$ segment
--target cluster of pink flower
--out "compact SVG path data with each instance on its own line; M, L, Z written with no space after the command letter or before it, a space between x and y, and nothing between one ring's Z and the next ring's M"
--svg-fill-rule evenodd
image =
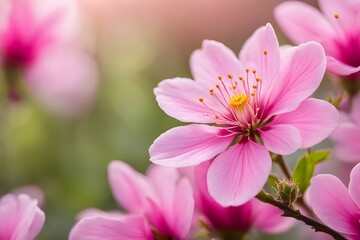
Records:
M275 193L271 195L262 190L270 177L273 162L284 163L279 159L300 149L309 149L331 135L336 143L335 153L338 158L353 163L360 163L360 95L360 30L360 0L318 0L322 12L303 3L290 1L282 4L275 9L275 16L281 28L298 46L279 46L273 27L269 24L256 30L244 45L238 57L223 44L213 41L204 41L201 49L195 51L191 56L190 65L194 79L176 78L162 81L154 91L159 105L164 112L178 120L193 124L173 128L156 139L150 149L150 160L157 165L152 165L144 177L123 162L115 161L109 164L109 182L116 201L128 212L105 212L95 209L86 210L79 215L79 220L70 233L70 240L141 239L190 239L203 238L240 239L252 229L267 233L277 233L289 229L295 220L281 216L293 217L338 239L360 239L360 189L356 182L360 180L360 164L352 169L348 190L337 177L329 174L321 174L312 178L307 200L299 195L300 182L289 179L283 181L276 179ZM50 26L59 22L60 13L47 18L43 25L24 29L23 21L35 22L28 13L28 3L11 13L1 46L3 55L2 64L10 69L23 67L30 86L42 92L51 91L46 88L36 70L44 50L39 49L53 42L56 37L49 37L47 30ZM0 200L0 236L4 239L33 239L40 229L44 221L44 215L34 201L23 195L7 195ZM344 107L341 122L339 113L332 103L310 97L321 84L326 68L347 92L349 99L349 107ZM292 178L285 166L281 166L286 177ZM24 0L13 0L14 6L20 2L29 3ZM312 210L321 221L311 218ZM26 48L25 53L19 51L18 46Z

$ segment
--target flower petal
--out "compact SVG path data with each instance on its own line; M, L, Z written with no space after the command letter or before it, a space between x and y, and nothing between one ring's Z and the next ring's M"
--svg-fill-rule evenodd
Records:
M95 99L97 84L97 68L95 63L89 55L74 46L58 46L50 48L43 52L36 62L29 67L26 72L26 80L31 91L42 106L55 113L67 116L72 116L83 112L89 108Z
M359 208L360 210L360 190L359 186L360 178L360 164L357 164L353 169L351 172L350 176L350 180L348 190L353 200L357 205Z
M172 211L168 213L167 218L170 227L174 233L174 236L180 239L185 239L189 232L190 228L192 224L195 203L194 200L192 188L190 183L187 179L183 178L176 184L176 190L172 207Z
M116 240L120 239L125 240L131 240L135 239L140 240L147 240L145 239L153 240L155 239L152 234L149 228L146 224L146 219L142 216L135 216L128 215L130 216L119 218L120 219L101 217L103 216L94 217L90 217L81 219L73 228L70 233L69 240Z
M301 145L301 136L299 130L295 127L290 125L280 124L275 124L269 127L265 127L260 130L261 139L263 140L265 148L268 150L277 154L286 155L290 154L296 151Z
M359 3L353 5L350 0L337 1L339 0L318 0L319 7L327 18L334 26L334 27L338 27L338 33L341 34L345 31L345 32L354 31L358 31L359 24L357 26L358 20L356 15L360 10ZM338 18L335 18L334 14L338 14Z
M214 113L207 108L200 102L199 103L199 98L203 98L208 102L207 96L209 96L209 92L208 89L203 88L193 80L182 78L177 78L173 79L169 79L162 81L154 91L156 98L160 107L166 114L179 120L185 122L212 123L216 121L212 118L207 115L214 115Z
M360 66L356 67L351 66L344 63L338 60L333 57L329 56L327 56L327 69L328 71L333 73L334 74L342 76L349 75L360 71Z
M321 82L324 75L326 64L326 59L324 51L321 45L315 42L309 42L296 47L294 47L283 52L281 56L280 76L278 81L273 86L268 107L269 113L270 116L294 110L317 89Z
M257 195L266 182L271 170L272 162L268 151L261 145L249 140L236 144L221 154L214 160L209 169L207 179L209 193L218 203L225 207L242 205Z
M334 106L329 103L325 101L311 98L304 101L296 110L291 112L282 114L275 117L274 120L275 123L289 124L295 127L300 131L301 137L301 148L307 148L313 146L317 144L326 138L338 127L340 119L340 115Z
M37 205L37 200L32 199L28 196L24 194L17 195L11 194L3 196L0 200L0 239L34 239L38 235L42 228L45 220L45 216L43 212Z
M193 76L196 81L206 88L210 89L215 87L215 85L219 83L218 76L227 76L229 73L236 77L244 75L242 73L243 69L239 61L234 53L224 45L218 42L209 40L204 40L202 46L202 48L193 52L190 59L190 65Z
M223 136L221 128L204 125L191 124L193 125L176 127L164 133L157 138L152 145L149 150L151 158L150 160L156 164L173 167L178 167L193 166L213 158L217 155L225 150L229 146L233 139L233 136Z
M325 47L328 43L330 39L337 35L332 26L324 16L315 8L305 3L298 1L288 1L279 5L275 8L274 15L276 20L278 24L282 30L294 43L298 44L310 41L316 41L320 43Z
M264 203L256 199L251 200L253 208L252 218L253 226L255 229L265 233L273 234L287 231L291 227L293 226L295 222L294 219L282 216L283 212L278 208L266 203Z
M356 94L358 95L354 97L352 101L351 118L354 119L357 124L360 124L360 94Z
M109 164L108 171L108 180L114 196L117 201L122 207L126 208L129 212L134 213L142 212L144 208L145 204L146 198L153 195L151 186L147 181L144 176L137 172L135 170L125 163L120 161L113 161Z
M352 163L358 163L360 158L360 150L359 146L360 138L360 129L358 125L350 122L341 123L337 130L330 136L336 143L333 151L335 156L344 161Z
M359 218L358 218L360 210L355 204L351 198L344 184L335 176L328 174L320 174L312 179L309 191L309 196L310 204L316 214L324 224L337 231L343 234L353 234L355 233L360 234L359 229L358 231Z
M268 23L266 26L261 27L255 31L251 37L246 41L240 53L240 60L245 66L243 67L255 68L257 76L262 79L263 89L268 89L268 87L272 82L273 78L275 80L279 70L280 60L280 55L279 44L274 30L271 24ZM267 51L267 54L264 54L264 51Z

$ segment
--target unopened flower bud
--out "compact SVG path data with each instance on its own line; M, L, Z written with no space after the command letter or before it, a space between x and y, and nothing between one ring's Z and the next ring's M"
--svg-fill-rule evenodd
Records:
M274 194L276 199L289 206L294 202L295 202L300 195L298 184L292 179L284 179L286 180L282 180L276 183L275 191Z

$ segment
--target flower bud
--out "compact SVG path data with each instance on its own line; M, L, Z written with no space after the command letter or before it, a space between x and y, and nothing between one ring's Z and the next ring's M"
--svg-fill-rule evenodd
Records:
M289 206L294 202L295 202L300 195L298 184L292 179L285 179L278 182L276 182L276 185L274 194L276 199L281 202Z

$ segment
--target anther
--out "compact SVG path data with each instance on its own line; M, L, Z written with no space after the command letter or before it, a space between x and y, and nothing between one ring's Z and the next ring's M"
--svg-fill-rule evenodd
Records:
M256 70L254 70L256 69L252 70L253 74L256 74Z
M201 103L205 101L204 100L203 98L199 98L199 100Z
M231 86L233 87L231 88L235 90L236 88L236 86Z
M255 89L257 89L257 86L255 85L251 86Z
M217 113L215 116L216 119L219 119L219 115Z
M268 54L268 51L266 50L265 49L263 53L265 54L263 55L266 55Z
M243 77L239 77L239 80L242 81L244 80Z
M232 74L228 74L228 78L231 79L233 78Z
M250 70L249 69L249 68L246 68L245 70L248 74Z
M212 95L214 94L214 89L210 89L209 91L211 96Z
M253 96L254 98L255 94L254 91L253 93L252 91L251 96Z
M216 86L217 89L220 89L220 85L218 83Z
M334 16L335 19L339 19L339 14L337 13L335 13Z
M256 82L260 82L261 80L261 78L257 77L256 80Z
M218 122L215 123L216 126L220 126L220 123Z
M220 80L222 80L222 76L218 76L218 80L222 81Z

